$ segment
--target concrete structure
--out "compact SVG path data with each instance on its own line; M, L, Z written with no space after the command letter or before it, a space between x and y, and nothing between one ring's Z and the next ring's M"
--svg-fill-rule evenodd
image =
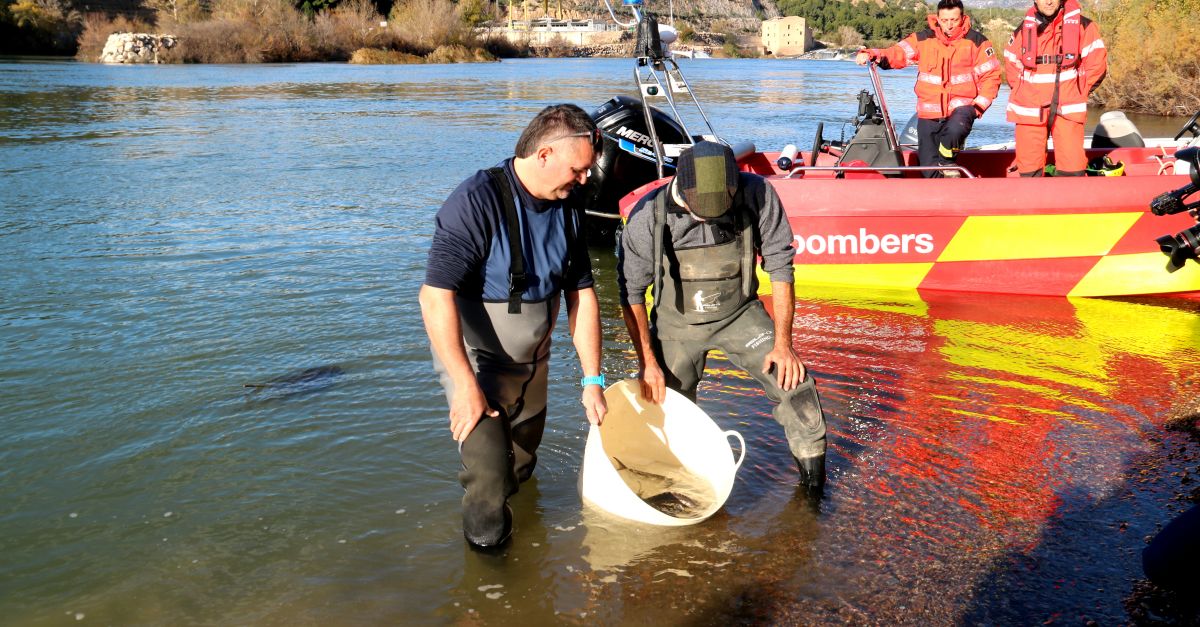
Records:
M763 52L778 56L789 56L802 54L815 47L812 31L806 24L805 18L794 16L773 18L763 21L761 33Z
M481 34L503 36L513 43L535 45L547 45L555 41L563 41L576 47L617 43L624 29L603 21L587 20L555 19L548 17L538 19L527 20L510 20L503 26L484 27L480 29Z

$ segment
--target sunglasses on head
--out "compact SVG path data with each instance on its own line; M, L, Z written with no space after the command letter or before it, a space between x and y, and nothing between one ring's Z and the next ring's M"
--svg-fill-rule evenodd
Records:
M588 138L594 151L599 152L602 146L602 141L603 137L599 128L591 129L593 130L563 135L544 143L547 144L553 143L563 139L580 137L581 138Z

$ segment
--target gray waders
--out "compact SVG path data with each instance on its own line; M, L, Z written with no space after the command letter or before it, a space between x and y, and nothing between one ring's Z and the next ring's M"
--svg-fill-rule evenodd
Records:
M560 309L558 293L538 303L521 302L526 283L515 192L500 167L488 171L505 206L506 226L510 246L509 297L506 302L482 302L456 297L467 356L489 406L500 411L499 418L483 417L459 447L462 464L459 479L465 491L462 503L464 536L473 546L487 548L503 544L512 533L512 513L506 499L518 491L518 484L532 477L545 424L551 334ZM455 388L442 363L434 356L434 365L449 402L453 399ZM574 239L574 223L566 216L568 243Z
M738 193L733 205L735 236L727 242L683 249L672 247L666 235L667 186L653 199L655 266L653 346L668 385L695 402L697 385L702 377L708 352L714 348L723 351L735 365L754 377L774 404L773 418L782 425L801 474L801 482L812 496L820 496L825 477L826 425L814 379L810 376L789 392L779 387L774 373L762 373L762 363L775 344L774 324L757 296L754 278L756 255L753 221Z
M483 417L459 447L462 463L459 480L465 490L462 502L464 536L473 544L482 547L495 546L504 542L513 530L506 499L518 491L518 485L531 477L537 460L536 451L541 441L546 420L547 372L551 342L550 332L558 315L558 301L532 304L524 302L521 314L507 314L507 303L479 303L459 298L458 302L468 357L488 404L501 412L500 417ZM449 403L453 399L454 386L441 363L435 358L434 363Z

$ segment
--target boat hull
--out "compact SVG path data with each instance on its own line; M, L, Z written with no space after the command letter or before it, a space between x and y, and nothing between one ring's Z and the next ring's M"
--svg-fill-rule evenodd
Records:
M1196 224L1188 215L1156 216L1147 211L1149 200L1186 183L1188 177L1150 174L1148 168L1129 167L1140 176L1028 178L1006 176L1004 159L1011 163L1011 151L997 151L991 155L974 155L967 160L972 171L991 172L991 177L951 179L893 178L835 178L835 173L811 171L790 178L773 166L775 155L758 153L743 161L741 169L765 175L781 197L796 239L795 273L798 283L888 289L909 289L1061 296L1111 296L1145 294L1200 294L1200 265L1190 264L1170 274L1155 239ZM658 181L634 191L620 202L625 216L635 201L663 181ZM1155 167L1151 149L1126 154L1127 161Z

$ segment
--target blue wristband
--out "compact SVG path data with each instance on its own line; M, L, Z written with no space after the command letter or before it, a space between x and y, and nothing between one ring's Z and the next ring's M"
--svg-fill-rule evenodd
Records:
M605 378L603 374L593 376L586 376L581 379L580 384L583 388L589 385L598 385L603 389L605 386Z

